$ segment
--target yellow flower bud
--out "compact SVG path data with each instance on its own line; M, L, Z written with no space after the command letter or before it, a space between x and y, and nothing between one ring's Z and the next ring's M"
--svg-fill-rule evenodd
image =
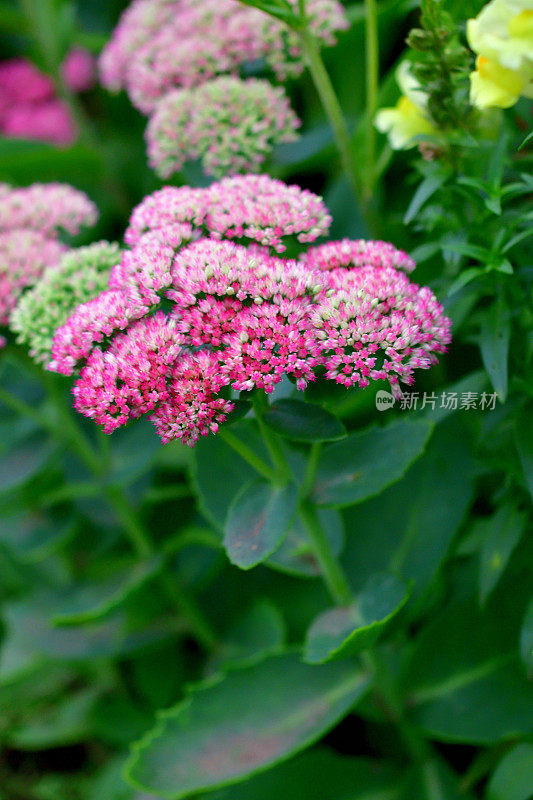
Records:
M508 108L516 103L524 89L524 81L519 73L503 67L496 61L491 61L483 56L479 56L476 60L476 70L471 73L470 99L472 104L481 109L492 107Z
M381 109L376 115L374 123L379 131L388 135L390 145L394 149L405 149L416 146L417 142L413 140L420 135L430 135L435 134L436 130L428 118L426 111L427 96L422 90L416 79L412 74L408 62L402 62L397 71L396 75L397 81L403 93L395 107Z

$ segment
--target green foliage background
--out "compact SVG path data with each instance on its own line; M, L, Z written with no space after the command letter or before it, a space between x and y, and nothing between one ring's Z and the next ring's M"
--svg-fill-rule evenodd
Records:
M219 437L210 437L191 450L174 443L163 448L145 420L104 439L84 419L78 422L101 455L100 474L95 477L73 449L67 381L41 372L13 342L0 355L0 388L22 404L0 406L0 799L13 800L149 800L155 796L231 800L438 800L527 800L533 796L533 547L530 506L533 492L532 261L527 233L531 226L531 149L518 149L532 120L526 100L497 119L485 139L456 139L453 159L423 161L414 150L392 156L383 137L377 138L382 169L366 208L357 204L338 160L333 137L308 75L288 86L303 123L301 141L277 149L268 172L323 194L334 218L331 237L382 238L408 250L420 261L414 280L432 285L452 318L454 341L438 367L418 377L417 392L499 392L495 410L431 408L376 410L375 392L313 387L305 397L325 410L321 438L348 437L324 444L313 495L334 552L340 556L355 601L333 610L304 533L296 524L281 547L248 572L231 564L222 546L228 513L236 531L247 528L246 509L233 502L257 474ZM114 98L98 87L81 100L89 123L78 143L67 149L0 138L0 180L17 185L60 179L86 191L102 211L98 226L76 242L121 239L131 208L161 184L145 165L144 121L123 94ZM23 4L0 3L1 58L22 54L47 67L47 41L61 53L75 43L99 52L125 4L116 0L32 0ZM360 3L345 3L353 26L324 57L348 122L357 163L365 160L364 8ZM380 106L394 104L398 93L393 76L408 31L420 21L417 0L384 0L379 4ZM301 472L307 434L281 405L272 425L289 437L282 445L295 473ZM154 542L150 552L135 554L123 534L133 513L138 514ZM267 459L252 419L245 417L230 430ZM482 3L449 1L445 8L458 23L477 13ZM176 181L197 184L205 179L191 166ZM277 519L292 499L274 497ZM293 397L290 383L276 395L278 401Z

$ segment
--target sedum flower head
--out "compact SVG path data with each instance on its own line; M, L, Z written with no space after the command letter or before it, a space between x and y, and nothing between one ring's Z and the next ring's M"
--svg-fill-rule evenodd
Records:
M332 280L332 289L322 298L313 314L313 332L307 343L310 352L326 370L325 377L347 387L358 385L362 388L368 386L371 380L388 380L394 392L398 392L398 382L413 383L414 368L426 369L436 362L435 354L445 351L450 339L450 320L443 316L443 309L428 288L411 283L406 275L391 268L362 267L347 273L344 282Z
M106 288L112 267L121 259L119 245L106 242L99 242L89 246L71 250L64 254L57 265L47 269L33 287L23 295L12 315L10 322L11 329L18 334L18 341L28 345L30 355L39 363L48 363L51 357L52 341L55 330L63 324L77 307L93 298Z
M95 80L96 62L94 56L87 50L77 46L68 52L61 66L61 72L64 83L72 92L83 92L89 90L94 86Z
M374 122L377 129L381 132L387 134L392 149L405 149L416 146L416 137L423 135L434 135L436 131L427 112L427 96L422 90L420 85L412 73L409 62L403 60L396 73L396 79L402 93L395 107L383 108L377 112Z
M73 389L74 407L80 412L93 419L108 433L132 419L154 410L157 405L168 397L167 385L169 374L182 348L182 340L176 329L176 322L166 317L161 311L152 316L136 321L123 333L117 335L106 350L95 347L90 354Z
M15 307L23 290L34 283L47 267L56 266L67 247L56 240L61 230L71 234L77 233L82 225L92 224L96 221L97 209L85 194L65 184L52 183L47 184L34 184L26 188L14 189L5 184L0 184L0 325L7 325L11 313Z
M126 88L134 104L145 113L151 113L157 101L171 89L196 86L218 75L235 72L242 64L265 59L279 78L300 72L303 66L297 35L283 24L263 12L233 0L135 0L124 13L100 59L101 80L111 91ZM335 32L348 26L342 6L337 0L308 0L306 9L310 27L317 38L325 44L334 44ZM295 7L298 0L289 0Z
M533 98L533 5L531 0L491 0L476 17L467 21L467 36L469 45L477 55L476 68L471 74L471 102L479 108L498 107L506 108L515 104L521 95Z
M54 144L64 145L72 143L77 135L77 129L69 109L63 100L57 97L54 83L52 79L38 70L31 62L20 58L0 62L0 132L5 136L47 141Z
M181 89L170 92L159 102L147 128L148 153L150 164L164 179L181 169L186 160L201 159L206 173L218 177L225 175L256 170L279 142L294 141L299 122L282 87L272 87L268 81L251 79L245 81L234 77L221 77L207 82L196 89Z
M7 231L0 232L0 325L4 326L9 323L10 315L17 303L24 289L35 282L47 267L56 265L66 249L65 245L47 237L38 231L27 229L15 229Z
M47 236L56 236L60 230L73 235L79 232L82 226L90 226L95 224L97 217L97 209L85 194L67 184L57 183L36 183L24 188L16 188L0 195L0 232L20 228L27 228L38 231Z
M171 372L169 389L167 399L161 403L151 417L153 423L163 443L178 439L190 446L194 445L200 437L217 432L219 427L234 408L234 403L218 395L221 389L227 382L221 370L220 357L218 353L206 351L185 354L176 363Z
M397 249L392 244L382 241L344 239L340 241L335 241L309 248L301 258L309 268L322 270L351 269L355 267L370 266L378 268L390 267L410 273L416 266L414 260L405 252Z
M287 237L294 237L301 243L311 242L327 232L332 219L321 198L311 192L266 176L245 175L225 179L205 189L200 189L165 187L149 196L133 211L124 240L131 245L138 243L142 235L149 231L154 231L172 224L191 225L192 236L207 235L215 238L242 239L259 243L282 252L286 246L283 240Z
M133 213L127 236L131 246L112 269L107 287L93 299L79 305L54 335L50 369L69 374L79 369L73 392L77 411L96 421L107 433L146 413L164 442L177 438L192 446L200 436L217 431L233 408L231 392L261 389L269 393L286 374L302 389L319 376L347 386L366 386L372 380L387 380L396 392L400 381L412 383L414 370L431 366L450 340L450 324L430 290L411 283L405 272L414 267L411 258L388 243L343 240L313 247L297 260L273 255L271 248L282 251L287 234L311 242L329 225L329 216L319 197L266 177L228 178L206 189L165 188L145 200Z

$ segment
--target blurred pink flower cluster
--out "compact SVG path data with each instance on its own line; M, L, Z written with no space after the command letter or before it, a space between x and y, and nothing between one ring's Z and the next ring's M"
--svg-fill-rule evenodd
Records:
M7 137L39 140L65 146L75 141L77 134L76 126L69 109L65 102L57 96L54 81L26 59L17 58L0 62L0 134ZM73 49L66 57L62 66L62 75L66 85L74 92L81 92L91 87L94 82L95 65L93 57L86 51L81 49Z
M0 184L0 326L8 325L10 315L23 289L35 282L47 267L56 265L62 254L69 248L58 239L60 231L75 235L83 225L92 225L96 222L97 209L85 194L66 184L51 183L47 184L34 184L26 188L13 189L5 184Z
M274 89L267 80L243 81L240 75L241 67L262 64L278 81L299 74L304 65L297 34L284 24L262 11L234 0L134 0L123 14L99 61L101 82L112 91L126 90L135 106L143 113L154 117L146 133L151 163L164 178L180 169L184 161L201 157L206 172L217 176L257 170L277 142L292 140L299 124L281 87ZM349 27L342 5L336 0L308 0L306 8L310 28L321 45L334 44L336 32ZM222 76L231 77L232 83L218 83ZM289 0L296 10L298 0ZM203 85L203 92L192 91Z
M192 446L203 435L216 431L234 407L234 393L261 389L270 393L285 374L302 390L318 377L344 385L366 387L371 381L386 380L397 394L400 382L413 383L415 369L431 367L450 340L450 323L430 290L413 284L402 270L412 271L414 262L387 242L341 241L309 248L297 259L281 257L290 241L304 246L326 233L332 220L320 196L265 176L249 175L226 179L206 189L166 187L145 199L133 212L125 238L130 247L112 271L107 289L77 309L55 333L49 369L66 374L79 370L73 391L76 410L99 423L107 433L146 413L164 442L177 438Z

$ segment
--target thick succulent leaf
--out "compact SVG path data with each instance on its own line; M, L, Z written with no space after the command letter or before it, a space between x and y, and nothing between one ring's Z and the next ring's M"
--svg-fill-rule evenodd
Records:
M249 776L267 769L308 746L343 717L367 689L367 680L353 665L343 662L316 667L306 666L295 652L272 657L244 669L229 672L222 680L206 683L195 688L184 702L163 714L157 727L136 745L126 775L139 789L177 800L204 791L239 782Z
M359 653L372 646L384 632L388 624L408 601L408 587L393 575L376 575L371 578L350 606L335 608L322 613L314 621L307 633L304 658L307 662L316 664Z
M173 635L172 630L164 628L157 622L150 626L132 630L127 618L121 612L83 627L54 627L52 620L68 608L72 591L66 589L62 592L42 591L4 606L3 619L6 626L6 633L0 654L0 680L8 682L26 673L45 662L87 661L92 659L117 657L137 650Z
M279 796L280 787L283 787L283 800L325 800L331 798L340 800L399 800L400 774L389 763L340 756L329 750L314 749L297 757L266 772L251 778L245 783L217 791L209 795L209 800L265 800Z
M225 528L224 545L232 563L244 569L248 569L262 562L277 549L288 532L295 514L298 497L297 487L292 483L285 486L276 486L258 478L244 487L234 500L229 510Z
M294 399L281 399L273 403L265 414L264 419L267 424L280 435L296 441L309 442L332 441L343 439L346 435L346 430L343 424L335 415L318 405Z
M433 429L432 423L424 420L414 421L398 420L383 428L371 427L351 435L339 443L332 444L325 448L321 460L314 491L314 498L319 505L348 506L362 501L379 493L402 476L414 460L421 456Z
M53 617L52 622L55 626L82 625L94 622L105 617L123 605L132 595L161 570L163 563L162 555L158 554L145 561L136 564L112 576L101 583L83 584L78 585L65 604L65 610Z
M39 510L16 508L0 516L0 542L5 545L22 561L28 563L37 562L55 552L72 533L74 526L73 520L67 517L56 519L44 512Z
M472 496L474 467L470 453L467 433L453 418L439 425L424 454L409 470L404 478L381 495L344 512L346 536L346 545L343 557L346 570L355 589L361 590L369 575L378 572L393 572L408 582L413 581L412 596L419 600L434 576L439 565L448 552L452 540L465 514Z
M220 650L212 663L212 667L225 669L229 666L242 666L280 651L285 642L286 633L284 620L278 608L270 601L266 599L258 599L233 624L225 638Z
M8 448L3 448L0 457L0 495L11 491L27 482L35 476L45 467L53 452L53 447L48 437L41 433L35 433L14 443Z
M523 586L517 586L516 576L509 575L506 586L500 586L481 611L474 597L466 598L458 593L421 633L411 654L406 681L406 689L414 720L430 735L437 740L489 745L521 735L533 734L533 684L528 680L519 661L516 644L525 604ZM514 592L509 590L511 585L515 586Z
M320 575L320 566L317 561L307 532L299 515L297 515L288 534L274 554L264 563L283 572L301 577L315 577ZM337 509L329 508L322 508L317 511L330 546L335 556L339 556L344 546L344 530L342 517Z
M498 765L489 782L486 793L486 800L530 800L533 790L533 743L523 743L516 746L506 753Z
M198 442L194 449L194 461L193 474L196 491L198 495L202 512L219 530L223 530L231 503L240 490L252 479L256 477L254 470L219 436L210 436ZM233 425L231 431L268 462L268 454L253 424L249 421L244 420Z
M7 745L20 750L43 750L49 748L64 746L86 740L92 733L90 718L95 703L101 692L101 688L92 686L81 689L77 692L69 691L57 702L39 708L36 715L11 729L5 738Z

